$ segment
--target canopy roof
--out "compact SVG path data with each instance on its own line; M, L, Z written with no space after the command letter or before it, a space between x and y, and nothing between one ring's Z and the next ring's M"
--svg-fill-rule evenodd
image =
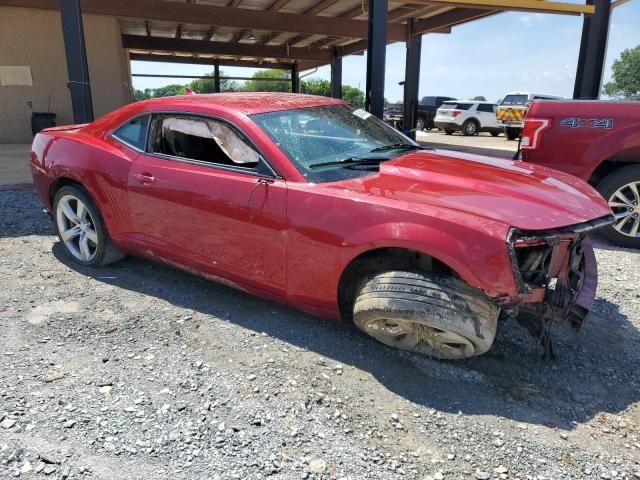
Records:
M270 68L287 68L296 63L300 70L328 64L333 55L341 56L362 53L367 47L368 22L367 1L358 0L82 0L81 5L83 13L105 14L118 17L123 32L123 47L129 50L132 60L145 60L263 67ZM594 13L593 5L532 0L389 0L387 32L387 42L405 41L413 34L450 32L451 27L504 11L525 11L577 15ZM0 0L0 5L54 9L59 9L59 0Z

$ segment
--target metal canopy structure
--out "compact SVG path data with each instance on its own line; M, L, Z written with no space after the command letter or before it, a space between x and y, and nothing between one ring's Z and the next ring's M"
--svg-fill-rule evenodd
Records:
M584 16L593 27L585 27L581 56L579 77L582 82L593 82L598 72L598 59L590 51L602 52L604 47L597 42L605 40L611 0L587 0L585 4L538 0L0 0L0 6L11 6L61 10L64 27L83 24L80 12L118 17L122 32L122 44L133 60L202 64L212 65L218 73L220 66L243 66L287 69L292 72L292 90L296 92L299 85L298 72L328 64L332 66L332 94L337 96L341 89L341 57L368 52L366 106L375 115L382 116L385 69L385 44L393 42L407 42L407 64L405 86L406 125L412 125L416 119L409 111L417 102L421 35L428 33L449 33L452 27L505 11L519 11ZM77 34L64 32L68 62L85 65L84 48L77 46ZM81 93L85 102L88 89L76 88L78 101Z

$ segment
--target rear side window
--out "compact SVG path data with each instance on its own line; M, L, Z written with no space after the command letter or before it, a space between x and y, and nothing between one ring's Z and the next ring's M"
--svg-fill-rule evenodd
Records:
M473 104L471 103L452 102L442 103L441 109L450 109L465 110L469 110Z
M123 125L114 132L113 136L125 143L140 150L145 150L147 134L147 130L149 119L149 115L142 115L132 119Z
M477 108L477 111L482 112L486 112L491 113L495 112L495 105L489 104L479 104Z

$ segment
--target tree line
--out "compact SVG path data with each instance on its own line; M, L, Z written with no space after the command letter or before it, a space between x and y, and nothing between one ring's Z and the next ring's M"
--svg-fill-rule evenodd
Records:
M240 91L251 92L291 92L291 77L288 71L273 69L256 72L251 79L243 84L237 81L221 78L220 83L220 92L236 92ZM184 94L187 88L196 93L214 93L214 80L210 78L198 78L187 84L173 84L153 89L134 90L134 97L136 101L146 99ZM316 78L307 80L303 79L300 82L300 92L308 94L326 96L331 96L331 85L329 81ZM364 106L365 101L364 92L357 88L349 85L342 85L342 99L358 106ZM219 76L224 77L225 73L221 71ZM268 78L277 80L264 80Z

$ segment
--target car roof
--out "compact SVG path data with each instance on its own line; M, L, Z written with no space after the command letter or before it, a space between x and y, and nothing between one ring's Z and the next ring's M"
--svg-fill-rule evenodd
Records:
M270 112L327 105L346 104L342 100L321 96L301 94L266 92L229 92L227 93L205 94L186 95L165 97L147 100L138 103L157 109L161 109L170 106L198 106L199 110L208 105L220 107L230 110L234 110L249 115Z

